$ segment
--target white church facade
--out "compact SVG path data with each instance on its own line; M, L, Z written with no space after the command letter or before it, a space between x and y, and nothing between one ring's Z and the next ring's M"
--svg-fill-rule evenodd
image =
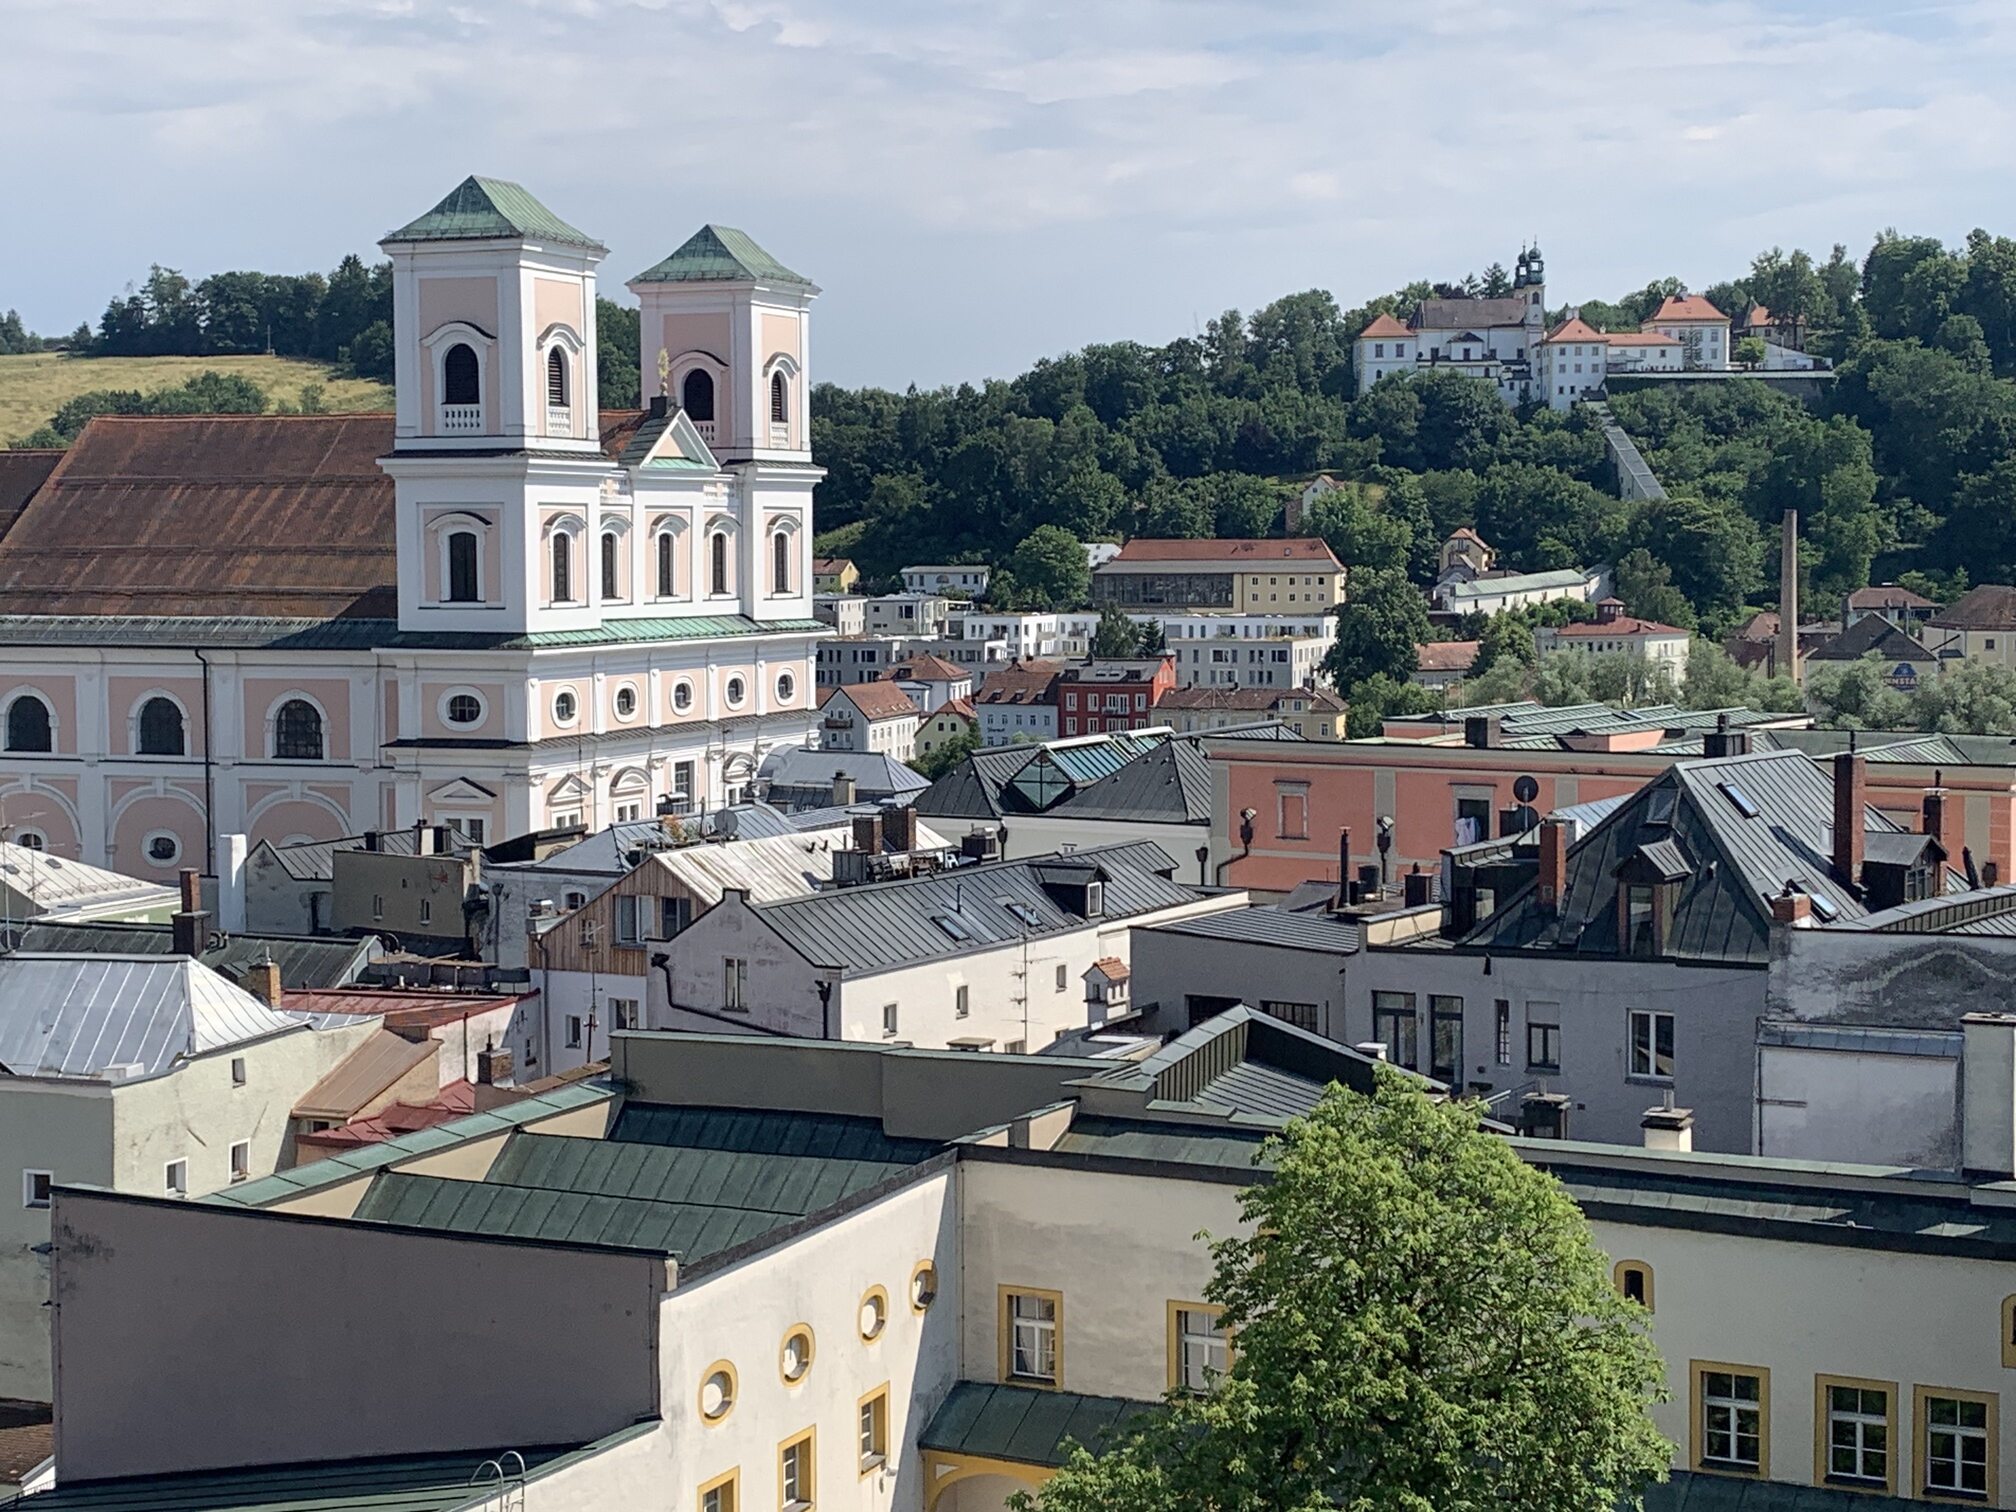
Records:
M818 290L739 232L710 225L628 284L641 305L643 411L602 412L596 396L596 272L606 250L513 184L474 178L380 244L394 263L396 415L99 418L0 521L0 824L13 839L147 878L216 865L217 837L236 832L277 843L424 824L449 826L486 843L529 830L696 810L742 798L770 749L804 744L816 725L811 567L813 466L808 441L809 307Z
M1574 314L1547 325L1544 261L1537 246L1518 255L1510 296L1433 298L1422 301L1406 322L1383 312L1367 325L1353 343L1358 392L1362 394L1383 378L1446 369L1491 384L1508 405L1542 404L1560 410L1593 396L1610 372L1728 371L1730 363L1730 320L1703 297L1684 294L1668 297L1639 332L1604 332L1591 327Z

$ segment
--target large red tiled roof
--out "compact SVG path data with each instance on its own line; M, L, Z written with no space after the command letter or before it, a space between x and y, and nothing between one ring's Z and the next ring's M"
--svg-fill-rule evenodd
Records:
M895 664L886 675L892 681L940 682L970 680L971 671L936 655L925 653Z
M974 696L975 704L1001 704L1028 705L1047 703L1049 691L1062 669L1061 662L1035 659L1006 666L990 673Z
M1602 343L1606 341L1606 336L1579 318L1573 317L1561 322L1543 338L1542 344L1569 342L1587 342Z
M1474 663L1480 647L1478 640L1422 643L1417 646L1417 670L1424 672L1466 672Z
M1381 313L1359 333L1358 339L1379 338L1409 338L1415 333L1389 313Z
M920 711L904 691L892 682L879 681L855 684L832 689L822 702L822 706L845 694L864 717L873 720L917 715Z
M0 536L0 613L29 614L390 618L396 615L394 487L377 462L393 448L393 415L94 417ZM620 451L642 418L635 411L604 414L601 441L611 455Z
M1698 321L1719 322L1727 319L1726 315L1704 297L1695 293L1666 297L1658 309L1646 323Z

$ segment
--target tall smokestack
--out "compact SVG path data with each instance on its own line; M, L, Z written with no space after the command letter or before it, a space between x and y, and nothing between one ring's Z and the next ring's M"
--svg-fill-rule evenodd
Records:
M1798 516L1796 510L1787 509L1782 524L1780 619L1776 669L1779 675L1789 676L1796 682L1803 680L1798 655L1799 600L1798 595Z

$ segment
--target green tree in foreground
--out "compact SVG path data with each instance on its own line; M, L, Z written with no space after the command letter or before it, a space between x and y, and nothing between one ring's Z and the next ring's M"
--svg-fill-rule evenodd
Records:
M1241 1195L1248 1237L1217 1240L1208 1299L1222 1306L1235 1343L1231 1368L1208 1396L1177 1397L1099 1459L1080 1449L1038 1496L1015 1499L1022 1512L1161 1512L1177 1508L1230 1512L1608 1512L1633 1502L1670 1464L1671 1451L1646 1414L1662 1393L1663 1371L1639 1308L1618 1296L1582 1215L1556 1181L1479 1127L1477 1107L1432 1102L1402 1074L1382 1067L1370 1097L1333 1085L1315 1110L1268 1144L1274 1177Z
M1037 528L1018 543L1005 565L1016 607L1034 609L1077 609L1086 603L1090 593L1090 569L1081 543L1068 531L1056 525L1044 525ZM998 588L993 596L1002 597Z
M1362 569L1349 577L1349 601L1338 611L1338 637L1326 654L1324 669L1335 685L1344 689L1381 672L1401 681L1411 677L1418 667L1418 647L1431 633L1425 597L1400 570L1390 569Z
M1433 712L1444 707L1443 694L1408 680L1398 679L1386 673L1379 673L1353 684L1346 695L1348 704L1346 732L1349 739L1374 738L1382 733L1384 720Z

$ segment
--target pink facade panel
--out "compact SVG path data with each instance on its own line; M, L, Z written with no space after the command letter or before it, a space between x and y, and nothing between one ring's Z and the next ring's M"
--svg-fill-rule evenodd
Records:
M244 758L256 760L271 759L275 723L281 706L292 698L301 698L319 710L323 737L323 760L352 760L348 683L340 679L320 678L295 680L249 677L243 683Z
M176 706L181 716L184 754L200 757L203 753L203 685L199 678L112 677L106 680L105 726L109 753L127 756L138 752L138 727L142 708L152 697L163 696Z
M171 881L181 866L205 866L204 819L201 802L180 793L138 795L117 808L112 818L108 858L112 868L132 876L159 882Z

